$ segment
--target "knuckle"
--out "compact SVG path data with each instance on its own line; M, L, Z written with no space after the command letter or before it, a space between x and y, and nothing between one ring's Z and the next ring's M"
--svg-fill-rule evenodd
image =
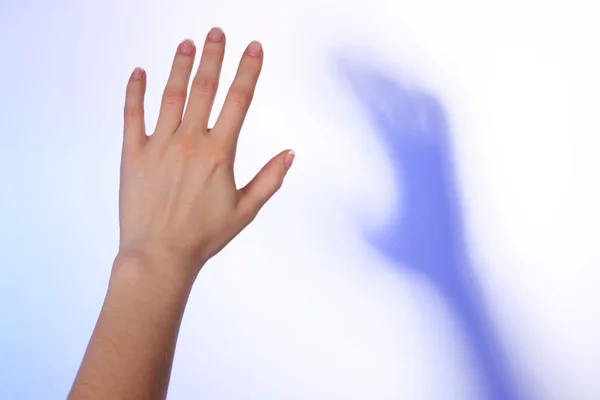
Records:
M283 182L283 178L278 178L275 187L275 191L277 191L282 188Z
M185 89L177 88L167 88L163 95L163 100L164 104L169 105L180 104L185 102L187 93Z
M198 151L198 144L195 135L190 135L186 134L181 136L178 142L178 147L179 155L184 158L190 158L196 155Z
M198 93L202 95L212 95L216 94L218 85L217 80L211 77L204 76L200 76L196 78L196 82L193 86L193 90Z
M252 100L253 94L248 88L242 87L232 87L231 92L231 101L237 106L244 108L248 108Z
M260 208L256 207L256 205L247 205L246 207L242 208L239 212L239 218L241 221L243 226L246 226L253 222L256 218L260 209Z
M273 195L275 193L282 187L283 181L282 179L273 179L270 184L269 189L269 197Z
M124 110L124 114L125 118L137 118L142 116L143 112L143 108L140 106L127 105L129 106L125 106Z

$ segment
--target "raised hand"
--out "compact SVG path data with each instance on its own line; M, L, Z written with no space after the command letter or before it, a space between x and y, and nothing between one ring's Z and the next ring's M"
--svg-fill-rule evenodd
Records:
M156 128L150 137L146 135L144 123L144 95L146 87L146 73L139 68L134 71L127 87L120 195L121 254L133 254L175 261L178 268L184 268L193 274L253 220L261 208L280 187L284 177L294 158L294 152L287 150L274 157L247 186L238 190L235 183L233 169L238 137L253 97L263 61L263 51L259 42L252 42L246 49L217 121L212 129L207 126L217 90L225 48L225 36L219 28L213 28L206 38L198 70L194 78L188 96L188 86L196 52L193 42L186 40L179 45L164 93Z
M279 188L294 158L294 153L288 150L276 156L244 187L238 190L234 181L233 167L239 133L253 96L263 61L262 47L258 42L251 43L245 51L221 112L213 129L208 128L209 118L217 90L225 46L225 37L221 29L213 28L206 39L199 67L188 94L188 86L196 52L193 42L186 40L179 45L164 93L157 126L150 136L146 135L144 117L145 72L137 68L132 74L127 87L120 192L120 246L113 268L105 301L80 369L69 396L69 400L90 399L126 399L131 400L162 399L166 397L177 337L188 297L200 268L255 218L260 209Z

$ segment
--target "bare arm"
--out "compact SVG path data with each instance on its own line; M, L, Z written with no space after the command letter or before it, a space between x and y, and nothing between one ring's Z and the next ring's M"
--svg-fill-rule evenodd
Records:
M128 257L118 256L114 264L108 291L104 305L69 399L157 399L166 397L169 378L179 328L191 286L191 282L175 279L165 275L163 266L154 266L152 261L136 256Z
M203 265L252 221L262 207L279 188L293 160L293 152L285 151L276 156L243 189L237 189L233 178L233 166L238 136L250 104L262 65L263 54L261 46L255 42L246 49L222 110L212 130L207 126L218 84L226 39L220 30L212 29L206 40L198 71L192 83L189 96L187 90L196 50L191 41L185 41L179 46L164 94L157 126L152 135L146 136L143 110L146 76L142 69L134 71L127 86L120 194L120 249L113 266L106 298L98 321L69 397L73 400L86 399L161 399L166 397L177 337L187 300L196 277Z

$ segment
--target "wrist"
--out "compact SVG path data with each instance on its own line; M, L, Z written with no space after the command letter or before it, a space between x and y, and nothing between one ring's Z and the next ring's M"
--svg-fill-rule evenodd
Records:
M168 295L189 295L196 277L197 273L182 260L178 260L174 257L158 252L152 253L129 249L120 249L114 261L110 282L111 287L115 284L124 283L137 286L142 285L151 287L160 292L163 292Z

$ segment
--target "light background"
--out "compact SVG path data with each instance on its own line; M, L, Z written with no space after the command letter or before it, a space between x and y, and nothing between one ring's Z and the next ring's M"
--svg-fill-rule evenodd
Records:
M0 0L0 399L65 399L100 309L118 240L117 194L124 84L133 67L141 65L148 71L147 124L153 125L174 50L181 39L190 37L200 44L211 25L221 26L228 36L222 87L228 86L243 48L253 39L260 39L265 49L265 67L241 140L236 172L240 183L247 181L273 154L287 147L295 148L298 157L281 191L253 224L203 269L192 295L180 334L171 383L170 399L479 399L481 379L458 326L433 288L389 265L362 241L356 220L383 223L398 193L384 150L331 72L328 58L333 49L348 47L435 92L447 108L452 128L471 253L490 313L527 398L555 400L592 400L600 398L600 334L599 157L600 28L597 23L598 8L592 1L368 1L311 0L269 1L81 1Z

